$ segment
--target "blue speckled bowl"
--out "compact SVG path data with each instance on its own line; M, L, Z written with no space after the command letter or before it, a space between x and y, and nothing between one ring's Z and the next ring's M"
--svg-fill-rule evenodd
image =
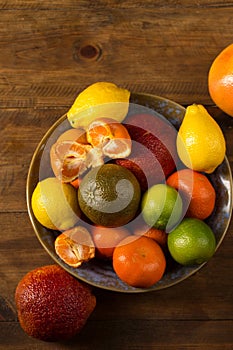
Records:
M153 291L173 286L187 278L202 268L205 263L197 266L191 266L187 267L174 263L172 260L167 262L167 268L163 278L153 286L146 289L130 287L119 279L114 272L110 263L94 259L84 264L78 268L73 268L62 262L55 252L54 243L56 233L47 229L38 223L33 214L31 206L31 199L32 193L39 179L39 168L42 155L46 157L44 150L48 143L50 136L55 134L59 135L65 128L70 126L66 122L66 115L64 115L53 125L40 142L33 156L30 166L27 181L27 203L29 215L36 235L44 248L53 259L57 263L74 276L85 282L97 287L113 291L137 293L140 292ZM226 233L230 222L232 209L232 177L229 163L226 157L224 161L210 177L210 179L216 190L217 197L214 211L207 221L215 234L217 243L217 249L220 245ZM139 105L147 107L157 112L162 115L174 125L178 129L185 112L185 108L170 100L156 96L147 94L132 93L130 102ZM43 176L51 176L51 170L48 166L48 172Z

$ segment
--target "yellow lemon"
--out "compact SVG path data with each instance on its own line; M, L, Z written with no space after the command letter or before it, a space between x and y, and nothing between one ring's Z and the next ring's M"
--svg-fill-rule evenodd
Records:
M177 135L177 148L178 154L182 162L188 167L194 170L207 173L211 173L223 162L226 150L226 145L224 136L221 129L215 120L208 113L204 106L194 104L187 107L185 115Z
M127 89L120 88L114 84L109 82L98 82L89 86L78 95L71 108L67 113L67 117L72 127L81 127L85 128L94 120L99 117L107 117L112 118L118 121L118 122L122 122L128 112L129 104L130 93Z
M46 178L38 183L32 194L31 203L33 212L36 218L41 224L47 228L52 229L63 231L72 228L76 224L79 219L80 214L80 210L78 204L76 191L72 185L68 184L62 183L56 178Z

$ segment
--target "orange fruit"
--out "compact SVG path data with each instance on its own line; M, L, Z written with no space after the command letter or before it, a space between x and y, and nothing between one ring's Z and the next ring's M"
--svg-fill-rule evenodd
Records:
M113 255L113 252L116 246L125 238L130 235L130 233L127 229L122 227L116 228L109 228L101 226L93 226L92 231L92 235L93 239L98 255L100 258L104 258L111 259Z
M117 158L123 158L128 156L131 152L131 139L127 130L122 124L110 118L100 118L93 121L88 127L86 132L87 134L87 139L90 144L94 147L101 148L104 155L114 159Z
M52 146L50 150L50 160L52 169L56 177L63 182L67 183L72 182L78 178L82 174L91 166L97 166L103 164L103 158L102 153L97 150L93 149L91 145L87 143L86 132L80 128L76 129L70 129L66 131L59 136L57 140Z
M70 182L74 180L87 169L86 161L87 157L87 153L91 150L91 146L82 144L75 141L58 141L51 147L50 154L51 165L54 173L56 177L60 180L65 183Z
M77 178L69 183L72 185L75 189L78 189L81 182L81 178L79 178L81 177Z
M75 173L79 170L72 167L69 174L69 169L63 169L63 161L66 155L66 152L69 152L74 142L80 143L84 145L88 144L86 137L86 134L84 130L80 128L73 128L65 131L59 136L54 144L51 148L50 153L50 159L52 168L55 175L57 177L60 179L65 180L64 182L69 182L69 177L74 178L73 173L77 174ZM80 149L82 154L86 147Z
M208 86L210 95L212 99L219 108L232 117L233 117L233 105L232 101L233 91L233 44L231 44L221 51L217 57L213 61L208 74Z
M23 330L30 336L45 341L59 341L66 340L71 338L81 331L87 320L93 311L96 305L96 299L88 285L80 282L58 265L49 265L37 268L27 273L18 283L15 294L15 301L17 309L19 322Z
M56 142L69 141L75 141L82 144L87 144L88 142L87 143L86 133L84 129L80 128L73 128L65 131L59 136Z
M172 174L167 180L167 184L179 191L183 199L187 203L189 203L187 211L186 216L196 218L203 220L210 216L213 211L215 204L216 193L214 188L209 180L205 175L190 169L182 169Z
M165 256L160 246L153 240L147 237L139 237L138 239L133 236L129 236L120 242L120 245L115 248L113 255L113 266L114 270L119 278L123 281L131 286L135 287L148 288L150 287L161 279L165 271L166 265L166 261Z
M78 267L84 262L94 258L95 254L95 248L92 239L91 235L86 228L81 226L78 226L66 231L65 231L58 236L55 241L55 250L57 254L64 262L70 266L74 267Z
M109 123L106 121L109 119L104 118L100 118L95 120L89 124L87 130L87 134L86 132L88 142L94 147L101 147L109 141L113 136L110 127Z
M144 236L152 239L156 241L161 247L165 247L167 243L167 235L165 231L157 229L153 227L150 227L146 225L143 226L138 228L137 227L134 231L134 234L138 236Z

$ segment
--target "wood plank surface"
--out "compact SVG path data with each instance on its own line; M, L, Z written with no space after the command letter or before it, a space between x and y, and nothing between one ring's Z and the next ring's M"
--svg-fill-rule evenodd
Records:
M101 349L221 350L233 348L233 285L232 281L233 259L233 224L232 220L224 240L214 257L197 273L181 283L170 288L152 293L126 294L111 292L94 288L93 292L97 298L97 306L82 332L70 342L58 343L47 343L38 341L27 336L19 325L14 299L15 288L20 279L29 271L37 267L54 263L40 244L33 231L27 211L25 188L28 170L33 153L42 137L57 119L67 111L79 92L92 83L98 81L111 81L132 91L151 93L169 98L185 106L194 102L204 104L223 130L227 144L227 156L233 171L233 119L217 108L208 94L208 71L213 60L221 50L233 41L233 2L210 0L170 0L166 1L110 0L87 1L63 0L0 0L0 173L0 350L78 349L83 350Z
M119 2L104 1L100 2L84 1L80 2L71 1L64 5L62 1L53 3L32 1L4 1L1 13L0 42L0 85L1 89L0 104L7 107L62 106L71 104L82 87L101 80L115 82L134 91L148 92L174 99L181 103L190 103L198 101L202 103L210 103L207 88L207 75L211 62L218 52L232 41L232 29L230 19L233 14L233 7L231 3L209 1L201 2L182 2L172 1L162 5L162 1L130 2ZM91 58L85 48L90 46L97 51Z

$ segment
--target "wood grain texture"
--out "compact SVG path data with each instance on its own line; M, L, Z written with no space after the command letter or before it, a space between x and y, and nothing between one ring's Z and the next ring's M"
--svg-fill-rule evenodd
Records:
M63 0L0 0L0 164L0 350L78 349L83 350L101 349L222 350L233 349L233 285L232 281L233 259L233 221L231 223L225 238L218 251L205 267L188 279L172 288L151 293L133 295L110 292L94 288L97 299L97 307L82 332L73 341L62 343L44 343L28 337L19 326L14 299L15 288L20 279L29 271L40 266L54 263L34 234L27 212L25 188L28 169L33 153L44 134L57 119L66 112L79 92L95 81L111 81L132 91L152 93L172 99L185 106L194 102L205 104L210 113L221 126L227 142L227 155L233 171L233 119L215 107L209 96L207 82L208 71L213 60L222 49L232 42L233 32L232 22L233 2L210 0L170 0L166 1L112 0L87 1Z
M96 320L91 317L88 323L80 334L70 342L64 344L60 343L43 343L25 336L17 323L4 323L2 330L4 337L2 340L2 348L21 350L30 349L35 350L40 348L45 350L76 349L82 350L93 349L103 350L112 349L122 349L122 345L124 349L133 350L139 350L143 349L150 350L158 349L181 350L193 349L198 350L202 349L209 350L231 350L233 321L224 321L221 323L214 321L207 321L204 323L200 321L182 322L148 320L143 322L139 319L129 320L123 320L121 324L113 320L107 323ZM14 337L9 346L8 338L14 334ZM167 338L172 339L171 343L167 345ZM193 347L188 347L190 343ZM218 326L218 332L215 331ZM228 338L228 343L225 342Z
M61 106L70 105L82 88L96 81L112 81L133 91L149 92L176 100L181 103L197 102L211 104L207 89L207 75L212 61L219 51L232 41L232 28L230 19L233 14L233 4L213 1L195 2L169 1L166 5L159 1L134 2L88 1L75 2L69 0L65 5L61 1L40 3L36 1L11 1L2 3L0 35L0 85L1 89L0 104L8 107ZM80 55L81 49L87 45L100 48L100 53L96 60Z

